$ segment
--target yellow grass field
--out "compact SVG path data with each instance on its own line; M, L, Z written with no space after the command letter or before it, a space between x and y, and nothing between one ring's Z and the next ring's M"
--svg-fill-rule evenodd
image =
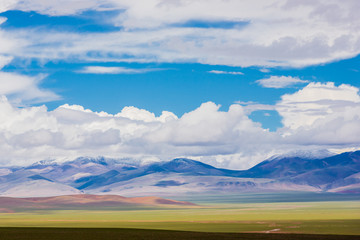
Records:
M360 201L333 201L329 202L311 202L267 203L211 204L202 205L198 207L160 208L117 210L103 210L99 211L95 209L79 210L39 210L31 212L0 213L0 227L59 227L82 228L128 228L174 230L209 232L236 232L289 233L326 234L360 235Z

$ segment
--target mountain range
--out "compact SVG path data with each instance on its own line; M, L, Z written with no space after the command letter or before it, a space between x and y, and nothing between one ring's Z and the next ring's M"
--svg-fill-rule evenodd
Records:
M26 167L0 167L0 196L15 197L37 197L84 194L136 196L147 196L151 195L164 196L191 194L218 194L252 192L275 192L298 191L323 192L360 193L360 151L355 151L324 157L304 156L298 155L279 156L268 159L247 170L233 170L217 168L201 162L189 159L181 158L174 159L168 162L160 162L143 165L126 161L102 158L81 158L62 163L47 161L42 161Z

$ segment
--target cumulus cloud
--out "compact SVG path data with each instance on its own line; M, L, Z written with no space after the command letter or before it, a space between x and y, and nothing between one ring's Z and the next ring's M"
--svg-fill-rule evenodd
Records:
M272 76L269 78L262 79L255 81L261 86L267 88L285 88L290 87L297 84L302 84L310 82L306 80L301 80L297 77L285 76Z
M259 124L251 121L244 113L241 105L234 105L226 112L219 111L219 106L211 102L205 103L195 110L184 115L180 118L170 112L164 111L159 117L145 110L132 107L125 107L120 113L113 115L102 112L95 112L76 105L64 105L52 111L48 111L45 106L35 107L18 108L9 103L4 96L0 103L0 151L2 155L1 162L5 164L14 163L27 163L46 158L69 158L86 155L93 156L102 155L114 157L139 157L143 158L156 157L166 160L171 158L185 155L190 156L197 156L226 155L235 153L241 148L249 147L259 140L257 135L263 135L264 131ZM262 142L271 142L274 136L265 134Z
M178 119L178 117L174 114L172 112L164 111L162 113L159 117L156 117L155 114L143 109L139 109L135 107L131 106L132 107L124 107L121 112L117 113L114 117L121 117L128 118L128 119L141 121L148 122L152 122L156 121L165 122Z
M359 89L349 85L343 84L339 86L335 86L334 83L328 82L330 83L311 83L302 89L292 94L286 94L282 96L281 101L276 104L276 109L283 118L283 122L284 126L291 129L304 128L313 128L314 124L319 120L329 121L334 117L340 117L344 118L349 115L352 110L354 115L359 115L358 109L360 102ZM344 114L348 111L351 111L347 114Z
M88 10L100 11L111 10L119 10L118 16L107 20L114 25L122 28L118 32L92 33L58 32L54 30L27 29L27 31L17 30L7 31L7 38L21 39L22 43L10 54L20 57L51 59L77 58L83 60L99 60L149 62L192 62L238 66L287 66L298 67L329 62L352 57L360 53L360 20L356 16L360 5L359 1L322 0L314 1L260 0L256 5L250 0L230 0L225 3L221 0L167 1L157 0L139 1L111 0L68 0L54 1L36 0L30 1L10 0L0 2L0 11L13 10L34 11L51 16L66 15L75 15ZM222 28L193 27L182 23L199 20L203 23L222 22L244 22L241 26Z
M260 124L250 120L246 107L238 104L231 105L227 111L220 111L220 106L212 102L207 102L180 117L170 112L164 111L159 117L147 110L134 107L124 107L117 115L104 112L95 112L78 105L64 105L50 111L44 106L19 108L10 103L6 97L0 99L0 160L1 164L26 164L47 158L70 159L80 156L95 156L102 155L116 158L129 157L137 159L155 159L167 160L177 157L192 157L217 166L242 169L250 167L268 157L293 150L330 148L337 149L360 147L360 103L359 88L347 85L336 86L332 83L311 83L302 89L292 94L286 94L273 108L281 115L284 126L274 133L262 128Z

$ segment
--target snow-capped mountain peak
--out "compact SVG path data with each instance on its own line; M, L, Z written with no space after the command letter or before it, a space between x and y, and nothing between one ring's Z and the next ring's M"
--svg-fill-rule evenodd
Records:
M329 157L336 155L336 154L326 149L318 149L314 150L299 150L291 151L287 153L278 155L275 155L268 159L268 160L272 160L284 158L296 158L294 157L305 159L319 159Z

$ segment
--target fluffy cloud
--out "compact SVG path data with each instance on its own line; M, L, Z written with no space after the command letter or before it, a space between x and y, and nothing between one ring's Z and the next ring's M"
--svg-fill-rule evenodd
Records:
M337 87L333 83L329 82L324 84L320 83L310 83L304 88L293 94L287 94L283 96L281 101L277 104L276 109L283 118L283 122L284 126L291 129L304 128L312 128L316 121L323 119L326 121L335 116L341 116L346 117L345 111L352 109L354 114L359 114L358 109L360 102L359 89L349 85L343 84Z
M360 53L360 20L356 17L360 2L333 0L312 1L262 0L254 4L249 0L242 1L234 0L225 1L217 0L172 1L152 0L145 1L139 0L130 1L120 0L75 0L48 1L42 0L20 1L13 0L0 3L0 10L19 9L25 11L34 11L52 16L65 15L75 15L87 10L103 11L108 10L119 10L119 15L106 21L123 28L117 32L103 33L81 33L57 32L53 30L13 30L7 33L7 38L21 39L22 44L10 54L19 57L50 59L66 59L70 57L85 60L98 60L150 62L193 62L239 66L304 66L323 63L355 56ZM217 23L215 27L198 27L194 22ZM227 23L240 23L229 27Z
M114 116L119 117L121 117L128 118L132 120L136 120L140 121L149 122L159 121L164 123L165 122L178 119L176 115L171 112L165 111L163 111L161 115L159 117L155 117L155 114L143 109L139 109L135 107L124 107L121 112L118 113Z
M164 111L161 116L157 117L151 112L133 107L126 107L120 113L113 115L102 112L95 112L76 105L64 105L52 111L48 111L45 106L37 107L17 108L11 105L4 96L0 103L0 151L2 155L2 163L12 163L31 162L46 158L70 158L85 155L95 156L100 155L115 157L138 157L142 158L157 157L161 159L167 159L180 156L195 156L226 155L238 152L240 148L248 148L259 140L257 136L262 136L262 143L271 142L274 137L248 118L240 105L234 105L226 112L219 111L219 106L211 102L205 103L193 111L186 114L178 119L173 113ZM241 166L238 162L237 167Z
M310 81L304 80L300 80L300 79L296 77L286 76L271 76L270 78L262 79L256 81L257 83L263 87L268 88L284 88L292 86L298 84L308 83Z
M104 112L95 112L78 105L63 105L49 112L45 106L17 108L4 97L0 100L0 148L2 164L26 164L46 158L69 159L81 156L96 156L101 155L118 158L127 157L144 160L157 158L164 160L182 156L195 158L222 167L247 168L274 154L284 153L290 150L355 147L360 146L360 102L359 89L348 85L336 86L332 83L311 83L302 89L292 94L285 95L274 107L282 117L284 126L275 132L270 132L248 118L247 108L237 104L231 105L227 111L219 111L220 106L210 102L204 103L196 109L179 117L170 112L164 111L159 117L146 110L127 106L115 115Z
M288 141L295 142L302 145L344 145L344 147L355 147L360 145L360 103L359 88L344 84L335 87L334 83L310 83L309 85L293 94L288 94L283 96L281 101L276 105L276 109L283 118L284 129L282 130Z

